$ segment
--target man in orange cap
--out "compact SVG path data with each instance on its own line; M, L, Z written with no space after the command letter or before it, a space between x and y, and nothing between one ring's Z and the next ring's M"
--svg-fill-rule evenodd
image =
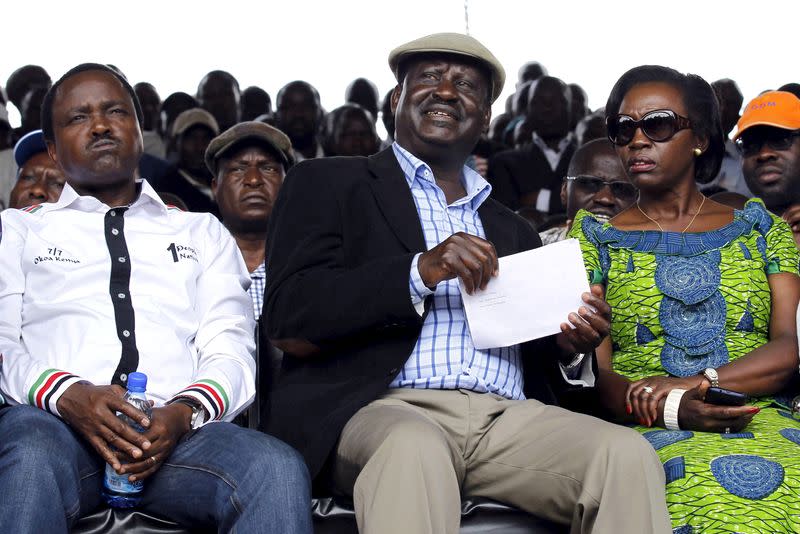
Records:
M762 199L770 211L782 216L792 227L796 243L800 246L800 100L790 92L770 91L764 93L749 103L737 125L735 140L743 156L743 173L748 186L754 195Z

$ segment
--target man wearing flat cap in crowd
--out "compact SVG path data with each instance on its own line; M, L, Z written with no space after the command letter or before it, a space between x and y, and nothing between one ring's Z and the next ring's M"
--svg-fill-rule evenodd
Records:
M174 170L154 185L159 192L173 193L183 200L190 211L217 214L217 206L213 199L210 183L212 177L205 164L204 156L211 140L220 133L219 127L214 117L206 109L194 108L182 112L176 119L173 125L169 149L175 162Z
M223 224L232 234L242 254L252 282L249 291L254 305L254 315L257 319L261 314L265 284L265 259L267 226L272 209L286 172L293 162L293 154L290 140L283 132L262 122L243 122L232 127L211 141L205 155L205 162L213 177L211 185Z
M464 163L490 120L490 106L502 90L505 74L498 60L476 39L458 34L434 34L402 45L389 54L389 63L398 81L390 100L396 118L395 143L375 156L302 161L289 172L272 213L268 235L267 282L264 309L268 337L285 352L283 369L272 396L270 431L300 450L318 484L330 483L336 493L352 496L361 533L456 533L459 528L461 496L481 496L497 500L571 527L572 532L669 533L670 529L665 503L663 468L651 446L634 431L554 406L554 387L589 387L594 384L593 350L609 332L610 308L598 294L584 294L585 307L566 318L560 335L514 346L481 350L474 348L466 322L458 281L470 293L498 275L498 257L538 247L541 241L529 225L490 197L491 186Z

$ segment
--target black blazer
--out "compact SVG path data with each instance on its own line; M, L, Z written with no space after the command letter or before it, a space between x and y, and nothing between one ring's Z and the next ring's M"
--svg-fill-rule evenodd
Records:
M537 190L548 189L551 193L548 210L551 215L564 212L566 208L561 204L560 195L562 180L566 176L570 161L576 149L576 144L574 139L565 149L555 170L552 169L545 155L537 145L531 143L519 149L506 150L497 154L489 160L489 180L493 187L492 196L497 200L512 210L521 208L520 197Z
M267 282L263 315L268 339L303 339L320 347L320 353L305 358L285 354L281 372L272 393L269 423L262 428L298 449L306 459L313 477L318 474L336 443L341 430L355 412L385 392L412 352L424 321L412 307L409 290L410 265L414 255L427 249L411 192L391 148L368 158L328 158L303 161L288 173L270 217L267 258ZM489 197L478 210L488 239L493 242L500 257L540 246L540 239L528 223ZM556 376L553 337L522 345L526 395L548 403L556 402L547 377Z

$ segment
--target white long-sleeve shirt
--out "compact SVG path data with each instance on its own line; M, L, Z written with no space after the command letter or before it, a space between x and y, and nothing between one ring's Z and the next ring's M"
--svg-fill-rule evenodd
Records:
M32 404L58 415L56 403L66 389L79 380L95 384L126 383L128 372L139 371L148 375L147 395L159 405L177 396L190 396L201 402L214 420L231 420L253 400L255 391L254 324L247 269L231 235L212 215L185 212L164 204L146 181L141 181L139 198L128 207L112 208L91 196L80 196L67 184L58 202L17 210L6 210L0 216L0 389L8 402Z

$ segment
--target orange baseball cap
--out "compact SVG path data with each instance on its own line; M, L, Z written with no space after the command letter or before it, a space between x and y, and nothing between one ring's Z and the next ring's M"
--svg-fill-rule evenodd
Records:
M800 129L800 99L792 93L781 91L769 91L760 95L747 104L745 110L737 124L737 131L734 137L734 141L747 129L754 126L763 125L792 130Z

